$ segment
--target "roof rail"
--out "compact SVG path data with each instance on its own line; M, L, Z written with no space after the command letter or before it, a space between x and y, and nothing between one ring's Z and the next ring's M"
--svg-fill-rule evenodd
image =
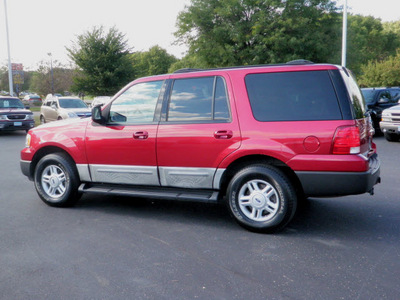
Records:
M199 71L203 71L204 69L188 68L185 68L181 69L174 71L174 75L176 73L186 73Z
M303 59L299 59L297 60L293 60L286 63L287 64L295 65L310 64L314 64L314 62L307 60Z

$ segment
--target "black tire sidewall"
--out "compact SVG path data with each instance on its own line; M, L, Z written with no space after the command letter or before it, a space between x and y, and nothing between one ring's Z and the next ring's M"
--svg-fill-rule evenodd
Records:
M230 212L239 224L250 230L258 232L273 232L282 229L292 218L296 208L297 200L295 190L284 174L274 167L257 165L255 166L248 167L238 172L231 181L228 187L228 205ZM278 194L280 199L279 208L277 213L272 219L265 221L255 221L248 218L242 211L239 206L238 195L241 187L249 181L256 179L260 179L265 181L272 185Z
M78 181L77 173L74 167L68 159L62 155L58 154L49 154L42 158L38 163L35 169L34 176L34 181L37 192L41 199L47 204L51 206L64 207L71 206L76 203L78 196L78 192L77 194L79 184ZM66 190L64 194L59 198L55 199L51 197L44 191L42 186L41 181L42 174L45 168L50 165L54 165L62 169L65 174L66 178Z

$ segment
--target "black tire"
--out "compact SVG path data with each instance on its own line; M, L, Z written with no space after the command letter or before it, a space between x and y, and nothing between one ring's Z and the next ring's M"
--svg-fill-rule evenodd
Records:
M45 124L46 122L45 118L42 114L40 117L40 124Z
M64 119L60 116L56 119L58 120L62 120Z
M38 194L43 201L50 206L61 207L66 207L73 206L79 199L81 195L78 191L79 185L80 184L79 177L75 164L67 155L60 153L55 154L50 154L43 157L38 163L34 172L34 182Z
M295 189L293 185L285 174L275 167L267 165L252 165L241 170L233 177L228 187L227 196L228 207L231 214L239 224L250 231L270 233L279 231L285 227L294 216L297 206L297 197Z
M389 133L385 132L384 135L385 139L390 142L398 141L399 139L399 135L394 133Z

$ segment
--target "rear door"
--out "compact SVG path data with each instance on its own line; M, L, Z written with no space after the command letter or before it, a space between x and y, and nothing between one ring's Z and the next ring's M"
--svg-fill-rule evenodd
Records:
M157 136L157 155L161 185L186 188L218 188L213 185L214 176L218 177L223 170L216 171L218 166L224 158L240 146L240 133L229 83L229 77L222 73L216 75L192 76L172 75L168 91L168 96L164 102L162 116Z

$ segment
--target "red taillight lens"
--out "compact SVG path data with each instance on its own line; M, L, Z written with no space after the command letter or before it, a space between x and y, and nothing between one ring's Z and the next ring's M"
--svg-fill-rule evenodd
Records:
M360 132L358 126L344 126L342 127L338 127L335 134L333 142L333 151L332 149L333 154L356 154L360 153Z

